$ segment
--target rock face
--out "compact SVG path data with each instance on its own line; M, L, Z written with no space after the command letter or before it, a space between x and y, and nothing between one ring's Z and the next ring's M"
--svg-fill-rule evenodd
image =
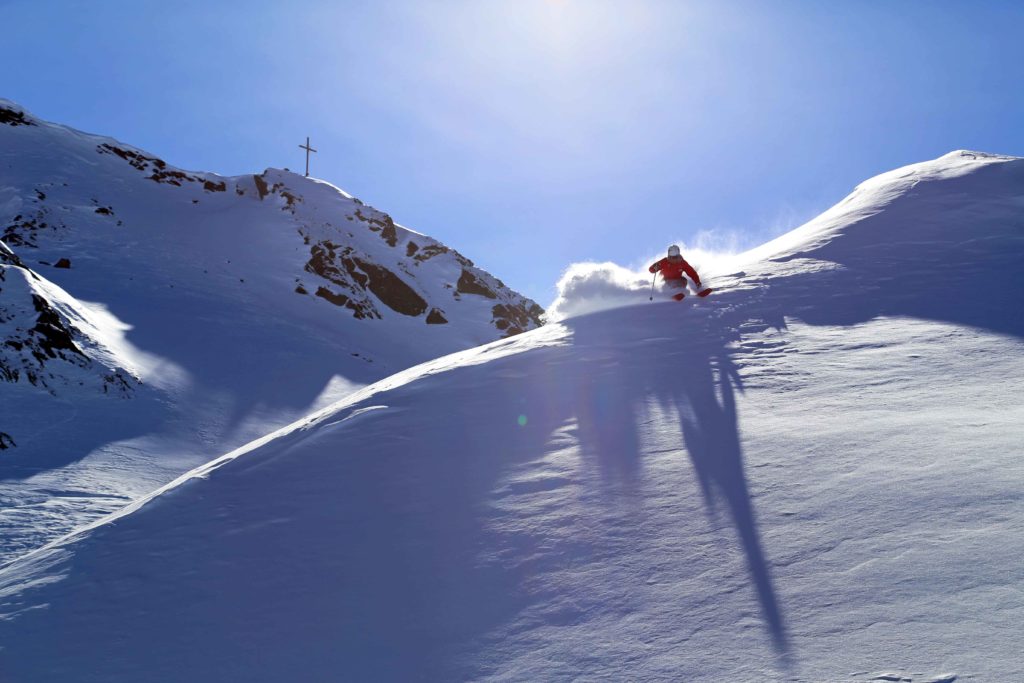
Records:
M7 125L12 127L21 126L29 126L36 125L29 119L27 119L24 112L0 103L0 125Z
M21 259L0 241L0 382L17 383L23 382L41 388L54 395L64 393L66 389L77 391L94 389L106 394L130 395L138 382L126 369L106 366L90 356L90 343L85 332L75 325L67 315L58 309L74 306L74 302L62 297L63 301L55 301L59 290L25 266ZM15 444L8 434L0 440L11 447Z
M431 325L449 323L449 316L440 313L465 298L492 300L482 310L489 323L502 338L543 325L543 309L534 302L516 293L461 254L430 238L397 225L391 217L324 183L313 183L303 178L300 182L311 183L317 195L312 201L297 186L296 175L269 169L252 177L253 188L260 201L277 202L281 210L294 217L296 229L310 253L303 269L307 276L315 276L319 281L297 278L295 290L299 293L315 292L322 300L349 311L355 319L382 319L388 311L420 319ZM327 221L310 219L324 202L336 206L337 214ZM245 197L247 189L240 183L234 194ZM326 198L322 194L327 187L334 195Z

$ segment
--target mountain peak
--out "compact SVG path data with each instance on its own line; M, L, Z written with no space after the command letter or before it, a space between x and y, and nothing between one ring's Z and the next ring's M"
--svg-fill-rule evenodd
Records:
M418 363L539 327L544 310L446 244L396 223L390 216L327 182L271 167L258 174L227 176L179 168L152 153L121 142L37 119L12 102L0 102L0 145L9 159L0 169L0 267L8 275L0 295L0 381L6 462L43 473L8 493L0 481L3 500L31 500L35 490L47 500L71 480L112 493L67 505L69 512L41 533L37 525L44 512L0 518L0 559L87 520L213 456L235 448L349 392ZM114 409L93 387L132 398Z

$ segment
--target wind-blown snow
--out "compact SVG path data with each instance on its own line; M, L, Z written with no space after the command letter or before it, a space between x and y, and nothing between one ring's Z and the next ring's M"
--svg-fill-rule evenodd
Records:
M641 268L633 270L611 262L598 263L588 262L576 263L569 266L557 284L557 297L547 310L549 320L561 320L571 317L649 302L652 296L660 301L666 300L678 290L667 290L661 277L654 278L646 267L662 258L664 254L648 256ZM702 247L688 248L684 242L676 242L682 245L683 256L695 267L702 279L702 284L715 286L716 276L729 272L734 265L736 252L725 250L712 250Z
M0 670L17 680L135 681L226 680L612 680L719 681L1022 680L1019 644L1024 641L1024 462L1019 455L1024 436L1024 306L1024 160L958 153L869 183L832 211L720 279L708 300L634 305L585 315L405 370L179 479L151 497L0 570Z
M547 309L550 320L560 320L571 317L619 307L639 304L647 300L651 292L651 278L613 263L573 263L557 283L558 297Z

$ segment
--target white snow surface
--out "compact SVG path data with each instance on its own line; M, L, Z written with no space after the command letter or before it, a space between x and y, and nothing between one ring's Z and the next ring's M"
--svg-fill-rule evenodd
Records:
M130 145L40 120L10 101L0 99L0 382L0 458L0 564L114 510L196 466L289 423L357 389L423 361L503 337L517 327L529 330L538 321L516 315L535 305L436 240L403 227L329 183L280 170L235 177L181 170ZM35 338L41 300L77 346L53 357L22 342ZM427 324L435 310L446 322ZM70 268L55 267L66 258Z
M405 370L186 474L148 497L0 569L0 676L12 681L359 680L967 681L1024 681L1024 638L1024 398L1019 390L1024 363L1024 159L958 152L875 178L808 225L745 255L743 269L719 275L709 299L634 305L582 315Z

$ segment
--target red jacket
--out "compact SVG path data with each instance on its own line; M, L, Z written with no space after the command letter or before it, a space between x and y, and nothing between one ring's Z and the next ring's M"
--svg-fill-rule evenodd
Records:
M665 280L682 280L684 273L690 277L694 284L699 286L701 281L699 276L695 270L684 258L680 257L676 260L665 257L649 267L649 272L654 273L660 271Z

